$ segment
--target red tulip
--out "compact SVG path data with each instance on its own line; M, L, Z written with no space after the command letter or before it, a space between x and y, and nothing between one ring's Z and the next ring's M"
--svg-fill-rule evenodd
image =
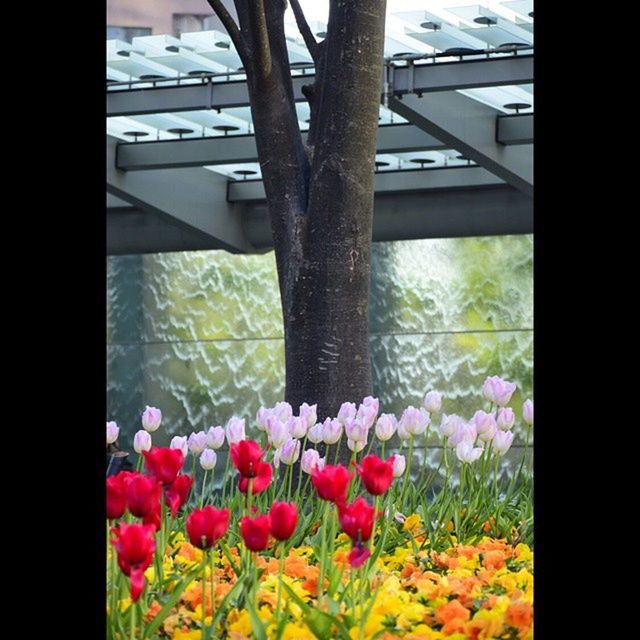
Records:
M248 493L249 481L252 480L252 494L255 495L260 493L268 487L273 477L273 470L270 464L266 462L259 462L255 468L255 477L240 476L239 483L239 488L242 493Z
M130 512L133 516L143 518L155 510L159 502L162 490L162 486L155 477L148 477L138 473L128 481L126 488L126 496L127 506Z
M191 544L201 549L208 549L214 545L227 531L229 522L229 509L218 510L211 506L207 506L202 509L194 509L187 519L186 528Z
M233 464L239 471L242 476L250 478L256 476L257 472L257 468L261 461L264 452L255 440L243 440L232 444L230 451Z
M393 458L386 462L375 455L367 455L362 460L361 464L356 467L368 492L373 495L382 495L387 491L393 480Z
M350 564L353 568L357 568L363 565L372 553L369 548L361 544L355 544L352 549L348 556L348 560Z
M159 531L161 527L161 504L159 500L156 504L154 509L145 516L144 516L142 520L143 524L148 525L152 525L156 531Z
M147 468L151 474L161 481L163 485L168 485L173 482L181 469L184 461L184 456L181 450L176 449L151 447L153 448L149 451L143 451Z
M352 540L354 543L358 543L369 540L372 534L374 519L374 507L369 505L364 498L359 497L348 505L339 505L339 520L343 530Z
M186 474L179 474L169 486L165 488L165 503L170 507L173 519L175 518L179 509L184 505L186 501L193 482L193 478Z
M289 539L293 533L296 527L298 519L297 507L294 503L274 502L271 507L269 515L270 517L270 531L274 538L281 541Z
M122 471L117 474L108 477L106 481L106 503L107 519L114 519L122 516L126 508L126 486L128 482L135 474L127 471Z
M153 527L148 525L120 523L119 528L113 527L112 532L116 537L110 541L114 544L118 557L118 564L125 575L130 577L131 583L131 602L137 602L144 588L145 583L144 572L151 564L155 548L155 540Z
M353 475L348 472L347 468L342 465L327 465L321 470L315 469L310 476L320 498L329 501L331 501L339 505L345 503L349 483Z
M270 528L270 519L268 515L259 515L254 518L246 517L240 518L240 527L242 537L248 549L252 551L259 551L263 550L267 547Z

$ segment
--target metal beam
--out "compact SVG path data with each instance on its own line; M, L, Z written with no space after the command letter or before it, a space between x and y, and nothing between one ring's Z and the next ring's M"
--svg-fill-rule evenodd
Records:
M499 112L495 109L457 92L449 91L429 94L428 98L420 98L414 95L408 95L400 99L393 97L389 99L388 107L419 127L462 153L529 196L533 197L533 154L532 145L507 146L496 141L496 119Z
M438 189L461 189L500 185L505 184L502 180L483 168L475 166L464 166L452 168L420 169L397 171L385 171L377 173L374 180L375 195L426 191ZM233 202L260 202L266 200L264 186L262 180L243 180L228 183L228 201Z
M115 168L116 139L107 135L107 192L130 203L143 211L167 217L174 223L206 236L210 249L225 249L231 252L247 252L253 249L244 234L238 210L226 201L227 179L223 176L202 168L196 169L161 170L153 172L124 172Z
M221 137L127 143L119 143L117 151L116 163L119 169L126 171L202 166L207 165L248 163L258 161L254 135L235 135ZM391 153L446 149L446 145L412 124L382 125L378 130L377 153ZM302 139L306 143L307 132L302 132Z
M501 144L506 145L533 144L533 114L515 114L513 115L502 115L497 118L496 140Z
M193 228L178 222L173 218L142 210L136 207L112 207L107 209L107 255L140 254L184 251L205 250L219 247L212 246L211 237Z
M532 200L512 187L501 186L388 195L380 194L375 197L373 227L373 242L432 238L525 234L533 232ZM114 207L107 210L107 255L154 253L210 249L208 237L176 223L170 218L160 216L132 207ZM270 250L273 246L267 205L263 203L237 205L241 210L242 224L248 239L256 251Z
M446 63L432 63L408 66L388 65L392 82L391 91L396 94L433 92L505 85L533 83L533 54ZM124 90L112 89L107 91L107 117L208 109L220 109L250 105L246 81L214 81L210 79L198 84L183 84L176 86L163 86L159 84L152 88ZM315 74L292 76L294 97L295 101L305 101L301 86L314 83Z

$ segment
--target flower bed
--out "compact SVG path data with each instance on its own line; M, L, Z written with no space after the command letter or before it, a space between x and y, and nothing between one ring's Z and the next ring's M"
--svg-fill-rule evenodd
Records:
M533 575L531 543L531 477L523 461L505 487L497 481L497 461L512 443L515 413L506 406L513 392L510 384L496 377L487 379L483 392L489 404L469 421L444 414L438 429L443 440L444 485L434 491L432 470L421 469L411 476L414 440L424 437L441 404L440 395L426 394L424 409L407 408L400 420L379 412L376 399L366 398L358 409L346 402L337 417L316 424L315 408L303 404L297 417L283 403L257 412L260 443L246 438L244 421L233 417L226 426L176 439L168 449L153 448L150 436L162 422L159 410L147 408L137 440L147 473L143 473L141 456L136 473L122 472L107 478L107 508L111 542L108 546L108 637L120 640L139 638L210 639L393 639L532 638ZM384 459L363 450L371 430L385 447L396 433L409 446L408 461L399 453ZM226 436L235 472L226 471L222 491L212 492L215 453ZM352 466L326 463L343 434L347 435ZM200 458L202 484L181 471L187 454ZM534 408L527 400L522 412L528 439ZM274 465L287 465L281 482L274 479ZM306 443L327 444L324 459ZM117 439L117 425L107 424L107 441ZM302 471L297 482L292 483L292 469L298 460ZM460 483L454 486L450 478L457 470Z

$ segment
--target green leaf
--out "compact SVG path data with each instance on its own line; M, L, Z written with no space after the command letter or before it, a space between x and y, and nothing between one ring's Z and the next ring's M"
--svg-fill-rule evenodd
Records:
M262 621L259 617L255 608L252 598L248 598L246 602L246 607L251 618L252 632L253 637L259 640L267 640L267 637L265 627Z
M225 606L228 600L231 600L235 595L241 589L243 585L241 581L237 581L232 588L225 596L218 607L210 625L205 632L204 640L209 640L212 632L216 627L220 618L223 614L226 615Z
M187 574L174 588L166 602L158 613L146 628L142 638L150 637L158 628L169 614L171 610L176 604L182 595L184 587L200 572L200 566L190 573Z

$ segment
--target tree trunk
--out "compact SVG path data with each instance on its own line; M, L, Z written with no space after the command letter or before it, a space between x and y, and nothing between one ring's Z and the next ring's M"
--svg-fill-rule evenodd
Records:
M302 143L295 107L284 28L284 0L235 0L241 32L233 36L246 68L257 148L271 219L284 322L286 371L285 399L296 409L303 402L318 403L318 419L336 415L342 401L359 402L372 392L368 331L368 306L373 205L374 164L380 104L386 0L331 0L326 40L316 45L307 25L306 41L316 66L315 83L303 88L312 110L306 148ZM214 9L219 3L209 0Z

